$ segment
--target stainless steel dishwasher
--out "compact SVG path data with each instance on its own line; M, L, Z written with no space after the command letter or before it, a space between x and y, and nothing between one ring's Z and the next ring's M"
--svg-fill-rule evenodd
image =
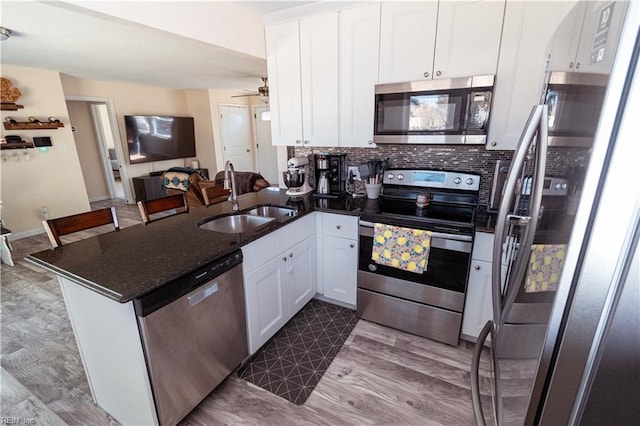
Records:
M194 408L248 356L242 265L242 253L237 251L221 260L214 262L139 299L134 302L151 382L159 423L163 425L175 425Z

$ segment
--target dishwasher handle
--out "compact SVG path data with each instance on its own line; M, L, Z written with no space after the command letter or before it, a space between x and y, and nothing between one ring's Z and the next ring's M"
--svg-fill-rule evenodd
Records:
M218 291L218 283L219 282L215 281L212 283L204 286L197 292L187 297L190 306L194 306L206 299Z

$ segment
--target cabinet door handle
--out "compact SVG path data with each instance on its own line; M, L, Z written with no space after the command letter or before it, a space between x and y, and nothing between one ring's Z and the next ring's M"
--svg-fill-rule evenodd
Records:
M308 144L311 142L308 140L304 140L303 144Z
M572 69L574 64L572 63L574 62L570 62L569 67L571 69Z
M350 246L350 248L354 248L355 246L355 244L351 243Z
M496 141L492 141L491 144L491 146L495 147L496 145L497 147L497 142Z
M287 261L287 257L285 256L281 258L283 259L282 260L286 262Z
M336 225L337 230L338 229L341 229L341 225Z
M480 265L475 265L475 270L480 270L481 269Z
M372 145L373 143L372 139L371 141L370 139L368 142L369 145Z
M296 140L296 142L295 140L296 144L300 144L301 142L301 140Z
M426 72L423 74L425 78L428 78L430 74L429 72Z
M441 74L441 71L437 71L436 74L436 76L441 76L442 72Z
M580 63L578 63L580 62L576 63L576 69L579 69L580 67Z
M289 257L292 258L293 257L293 253L289 253Z

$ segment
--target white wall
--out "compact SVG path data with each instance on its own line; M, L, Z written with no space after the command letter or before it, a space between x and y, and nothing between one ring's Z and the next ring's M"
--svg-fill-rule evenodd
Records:
M208 169L211 180L217 171L216 161L216 157L214 145L215 144L212 127L212 117L207 90L186 90L185 95L188 111L193 111L198 112L197 118L194 119L197 159L200 164L200 168Z
M27 150L30 160L22 161L8 160L1 163L1 181L2 217L7 227L11 229L16 237L31 235L43 231L41 207L47 206L50 217L63 216L90 210L89 202L71 129L60 76L58 72L2 64L2 76L11 80L14 86L21 90L23 96L16 102L25 106L17 111L1 111L2 121L7 117L12 117L18 121L27 121L28 116L34 116L45 122L49 116L55 116L63 122L65 127L52 130L38 130L0 131L3 137L9 134L19 135L25 140L30 142L34 136L51 136L53 141L53 147L44 152L37 149ZM9 150L2 150L3 155L10 155Z
M97 140L90 106L88 102L74 101L67 101L67 107L70 119L70 126L72 126L77 130L73 134L83 175L88 197L90 202L107 199L109 198L109 190L106 184L106 179Z

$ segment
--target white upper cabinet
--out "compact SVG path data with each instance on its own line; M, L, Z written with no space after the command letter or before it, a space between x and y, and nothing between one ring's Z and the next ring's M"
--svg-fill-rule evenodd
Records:
M339 80L340 84L339 97L339 112L340 116L339 125L340 146L351 147L374 147L373 141L374 113L374 88L378 81L379 40L380 28L380 3L374 3L341 11L339 15Z
M300 50L298 20L265 27L268 75L270 90L269 97L271 116L272 145L295 145L297 141L302 141L302 105L300 79Z
M438 2L382 2L380 33L379 83L410 81L432 78L433 60L435 46L438 6Z
M561 29L554 37L552 46L550 67L551 71L570 71L590 73L610 73L615 55L618 41L628 3L624 1L607 2L599 1L580 1L566 18Z
M504 1L487 0L483 1L443 1L439 3L438 19L433 72L435 78L447 78L489 74L495 74L498 61L505 5Z
M496 73L505 5L505 1L481 0L469 1L411 2L386 2L382 4L380 48L379 83L385 83L458 77Z
M338 144L338 15L336 12L300 20L300 56L302 103L303 144L315 146L333 146Z
M516 147L532 107L540 102L544 77L545 64L549 45L554 32L564 17L575 3L570 1L540 2L508 1L506 8L502 40L490 120L487 149L512 150ZM551 9L555 13L548 13Z
M267 54L267 65L270 89L271 128L273 145L298 145L331 146L337 144L338 138L338 15L334 13L267 26L265 31Z

